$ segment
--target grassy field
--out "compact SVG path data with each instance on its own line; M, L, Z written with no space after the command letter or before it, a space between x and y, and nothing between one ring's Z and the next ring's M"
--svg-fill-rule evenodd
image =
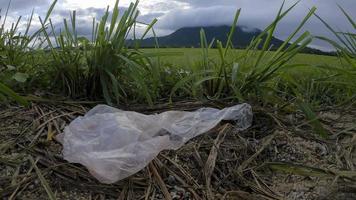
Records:
M328 105L353 100L354 57L353 46L354 35L346 34L337 38L349 38L338 43L319 37L333 45L339 53L339 57L299 54L316 38L307 31L301 31L304 25L314 13L316 8L311 9L285 41L273 51L270 51L271 42L280 21L292 10L295 5L283 10L283 6L273 22L269 25L243 50L235 50L232 41L235 29L231 29L225 44L219 41L207 41L204 30L200 32L200 48L170 49L140 49L140 39L135 40L135 48L125 46L130 31L135 30L137 2L132 4L125 12L123 18L119 14L118 4L112 9L113 15L107 10L101 20L93 22L92 39L77 36L76 23L76 11L71 14L70 24L65 20L61 34L55 31L50 17L56 1L54 2L41 22L41 28L35 32L29 32L33 15L29 18L25 32L19 32L19 23L8 29L0 28L0 99L7 101L13 99L23 104L27 104L25 99L21 99L11 88L23 94L32 93L37 90L50 91L73 99L102 100L111 105L135 103L145 103L149 105L186 99L207 100L229 99L236 101L247 101L252 99L262 103L278 104L293 99L317 106ZM142 37L151 31L157 20L153 20L148 26ZM232 27L236 27L241 12L237 10ZM265 102L267 94L278 102ZM212 44L217 47L211 49ZM338 46L339 43L347 45Z
M355 69L354 34L336 32L321 19L321 26L323 22L337 37L340 41L333 41L327 38L313 36L307 31L301 31L304 24L314 15L316 8L311 9L281 45L270 52L272 38L279 23L293 8L296 4L286 9L281 8L275 19L243 50L235 50L231 40L236 29L232 28L225 43L218 41L207 41L204 30L200 31L200 48L163 49L140 49L140 38L135 41L134 48L125 46L131 30L135 30L138 2L132 4L124 13L123 17L119 16L118 2L112 11L113 16L108 10L99 21L93 21L92 38L78 37L76 27L76 11L71 14L70 24L65 20L61 34L55 31L50 17L56 1L54 2L41 22L41 28L35 32L29 32L31 25L32 15L24 32L19 32L18 24L8 29L0 28L0 99L5 101L14 100L25 105L29 103L10 88L25 95L39 90L43 92L50 91L72 99L93 100L102 100L111 105L138 103L152 105L159 103L179 101L186 99L205 100L227 99L238 102L251 100L264 104L279 104L288 103L292 105L299 105L301 101L315 108L354 101L355 83ZM302 54L300 53L317 38L333 45L339 56L326 56ZM153 20L148 26L142 37L152 30L157 20ZM238 9L231 27L237 27L240 13ZM351 18L344 12L346 19L354 24ZM43 41L33 46L38 40Z
M161 52L168 53L177 53L177 56L170 56L162 57L161 60L162 62L179 66L191 66L195 62L201 60L202 54L202 49L198 48L163 48L159 49L142 49L143 52L147 52L152 53L156 52L163 53ZM336 56L329 56L321 55L307 54L299 53L289 61L295 64L304 64L313 66L314 65L328 65L338 67L341 65L340 58ZM235 50L229 54L228 57L229 60L233 60L243 55L244 50ZM218 53L219 53L217 49L210 49L209 52L209 57L218 61L219 57Z

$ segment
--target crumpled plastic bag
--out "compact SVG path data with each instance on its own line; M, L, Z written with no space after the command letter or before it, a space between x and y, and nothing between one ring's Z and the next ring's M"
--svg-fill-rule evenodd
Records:
M136 173L142 169L159 154L160 151L170 149L176 150L186 143L190 139L208 131L216 126L220 121L225 120L235 121L236 129L241 130L248 128L251 124L253 115L250 104L241 104L220 110L212 108L202 108L193 112L177 111L169 111L159 114L147 115L129 111L125 111L104 105L98 105L91 110L83 117L78 117L67 126L62 134L58 137L63 145L63 155L66 160L73 163L79 163L88 168L89 172L101 182L106 183L113 183Z

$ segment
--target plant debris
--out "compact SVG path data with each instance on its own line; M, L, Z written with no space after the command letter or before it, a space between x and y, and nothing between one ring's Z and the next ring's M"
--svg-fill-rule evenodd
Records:
M227 122L222 123L211 131L193 139L177 151L164 151L143 170L132 176L114 184L101 184L81 165L68 163L61 158L61 146L54 137L63 131L64 127L77 116L85 114L89 107L74 102L53 104L43 102L27 107L0 107L0 194L5 199L180 199L356 199L356 129L355 125L356 111L352 109L332 109L316 112L323 127L329 134L327 139L319 139L313 132L313 127L307 125L307 121L302 114L287 114L255 106L253 126L246 131L238 132ZM185 102L167 106L159 106L155 109L139 110L146 113L156 113L176 106L183 110L193 110L201 107L203 103L191 102ZM220 107L225 105L208 102L209 106Z

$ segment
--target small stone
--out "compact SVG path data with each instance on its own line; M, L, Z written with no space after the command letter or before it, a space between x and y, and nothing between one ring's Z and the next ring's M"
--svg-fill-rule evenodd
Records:
M28 187L29 190L33 190L35 188L33 184L30 184Z
M174 189L177 191L181 192L185 192L185 189L182 188L177 186L174 186Z
M191 199L191 195L190 192L186 192L184 195L184 199Z
M318 143L317 145L316 143L315 151L322 156L327 155L328 152L326 147L323 145Z
M167 182L168 180L168 184L173 185L176 181L175 177L171 175L169 175Z

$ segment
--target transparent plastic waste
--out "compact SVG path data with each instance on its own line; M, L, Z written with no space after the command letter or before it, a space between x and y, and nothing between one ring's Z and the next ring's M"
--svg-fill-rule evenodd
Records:
M202 108L193 112L177 111L169 111L159 114L147 115L129 111L125 111L104 105L98 105L88 112L85 116L77 118L69 124L58 138L63 143L63 155L66 160L73 163L79 163L87 167L91 174L101 182L106 183L112 183L125 178L141 170L158 155L160 151L170 149L175 150L179 148L192 138L208 131L216 126L220 121L225 120L235 121L235 125L238 130L242 130L247 128L251 125L252 117L252 112L250 104L241 104L220 110L212 108Z

